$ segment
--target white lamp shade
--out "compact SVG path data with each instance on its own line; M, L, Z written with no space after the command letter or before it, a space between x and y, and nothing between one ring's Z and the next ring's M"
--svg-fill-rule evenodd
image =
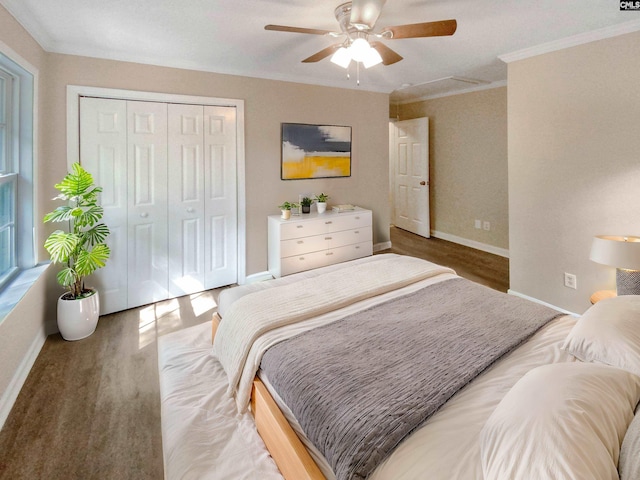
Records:
M640 238L631 236L596 236L593 240L590 256L590 259L595 262L615 267L621 269L636 270L640 270Z
M358 62L363 62L371 48L368 42L363 38L356 38L348 49L352 59Z
M331 62L344 68L348 67L351 61L351 55L348 49L344 47L340 47L331 57Z
M366 69L379 64L383 61L381 56L375 48L371 47L367 52L365 59L363 60L363 64Z

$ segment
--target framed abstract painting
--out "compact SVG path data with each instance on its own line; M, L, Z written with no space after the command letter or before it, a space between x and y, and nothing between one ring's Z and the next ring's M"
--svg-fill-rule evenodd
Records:
M282 146L281 179L286 180L341 177L351 177L351 126L318 125L291 123L282 123Z

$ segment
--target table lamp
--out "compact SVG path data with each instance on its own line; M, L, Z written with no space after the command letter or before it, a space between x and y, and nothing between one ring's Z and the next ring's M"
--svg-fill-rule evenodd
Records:
M594 236L590 255L590 259L595 262L610 266L616 267L616 285L617 295L640 295L640 237L628 236L603 236Z

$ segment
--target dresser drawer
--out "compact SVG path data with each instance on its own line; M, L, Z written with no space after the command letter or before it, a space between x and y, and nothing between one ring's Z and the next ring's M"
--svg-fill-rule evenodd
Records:
M335 252L327 250L322 251L298 255L281 259L281 275L283 276L325 266L334 263Z
M333 257L332 263L336 263L343 262L367 256L371 256L373 254L372 241L366 241L359 243L340 247L332 249Z
M283 240L293 239L303 237L307 237L321 234L327 231L323 220L315 220L299 221L293 221L290 223L285 223L280 225L280 239Z
M360 228L335 232L322 236L330 241L329 247L334 248L346 245L350 245L372 240L372 230L369 226Z
M296 238L280 241L280 257L282 258L328 249L330 244L331 235L325 234L327 235L317 235L306 237Z
M360 212L356 214L348 213L339 214L331 218L327 218L325 221L325 231L330 232L334 232L353 229L356 228L369 227L372 225L371 212Z

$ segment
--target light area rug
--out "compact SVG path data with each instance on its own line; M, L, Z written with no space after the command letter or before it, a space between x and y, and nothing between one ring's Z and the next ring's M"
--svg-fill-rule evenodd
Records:
M225 372L217 360L211 356L211 322L199 325L160 337L158 341L158 360L161 400L161 419L165 480L190 479L241 480L246 479L283 480L257 432L250 412L238 413L234 400L227 392L228 385Z

